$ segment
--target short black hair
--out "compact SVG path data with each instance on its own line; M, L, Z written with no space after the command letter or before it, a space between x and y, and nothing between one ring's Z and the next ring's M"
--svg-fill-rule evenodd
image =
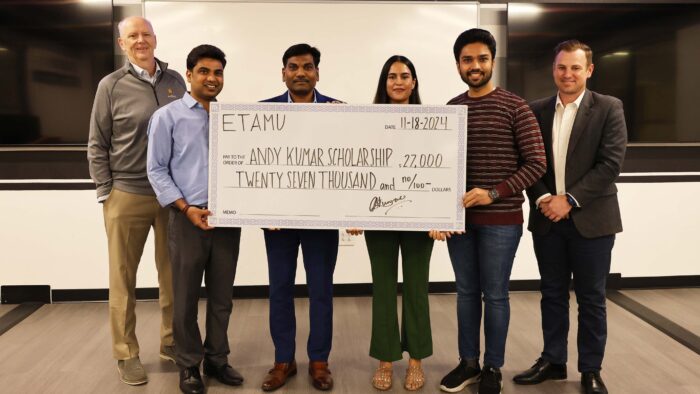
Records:
M309 45L305 43L301 43L290 46L284 53L282 59L283 63L283 67L286 67L287 61L290 57L305 55L310 54L313 58L313 60L315 67L318 67L320 60L321 55L320 51L316 48Z
M186 64L187 70L192 71L194 67L200 59L205 58L209 58L214 59L220 61L224 69L226 65L226 60L224 52L215 46L206 44L202 44L192 49L188 55L186 60Z
M459 62L459 57L464 46L476 42L485 44L489 49L493 59L495 59L496 53L496 41L492 34L487 30L476 28L472 28L461 33L455 41L453 49L456 62Z

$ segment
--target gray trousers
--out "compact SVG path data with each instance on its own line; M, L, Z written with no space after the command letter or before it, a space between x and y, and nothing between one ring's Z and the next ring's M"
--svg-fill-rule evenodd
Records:
M173 330L177 356L177 364L182 368L197 366L204 359L217 367L228 363L227 357L230 352L227 333L232 306L232 293L239 251L240 235L240 228L217 228L205 231L196 227L181 213L171 209L168 226L168 233L169 248L172 266L174 303ZM199 296L203 275L207 292L206 337L203 343L197 321Z

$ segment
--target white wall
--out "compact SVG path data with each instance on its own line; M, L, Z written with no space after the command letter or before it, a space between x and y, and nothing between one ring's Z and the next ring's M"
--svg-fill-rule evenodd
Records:
M193 47L202 44L212 44L222 49L227 55L225 87L217 99L221 102L254 102L281 94L286 90L281 74L283 53L290 45L305 42L321 50L319 91L347 102L357 104L372 102L382 65L391 55L406 55L415 65L419 81L421 98L424 104L442 104L466 90L464 83L458 78L452 48L455 39L464 30L478 26L478 8L476 2L393 2L331 1L291 2L267 1L247 2L235 1L213 2L191 1L145 1L145 17L152 22L158 41L156 56L169 63L169 67L185 75L186 56Z
M0 228L0 285L23 285L48 284L54 289L108 288L107 250L101 208L95 201L94 191L0 191L0 206L5 207ZM625 277L700 275L700 207L693 196L700 195L700 183L632 183L618 184L625 232L618 235L613 255L612 272L619 272ZM246 229L243 233L236 285L267 285L267 269L262 232L258 229ZM371 279L366 249L363 239L344 236L335 275L335 283L369 283ZM537 279L538 275L530 235L525 231L516 258L511 279ZM436 243L431 264L431 281L452 281L454 278L444 243ZM138 277L138 287L157 287L153 256L153 246L150 239L145 249ZM298 268L297 283L304 283L304 270Z

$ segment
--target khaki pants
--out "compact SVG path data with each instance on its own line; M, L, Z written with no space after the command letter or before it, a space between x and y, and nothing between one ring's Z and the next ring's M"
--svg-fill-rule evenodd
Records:
M113 189L108 199L104 202L103 209L105 226L108 240L109 258L109 295L110 321L113 343L113 355L118 361L139 356L139 347L135 332L135 293L137 269L150 228L153 227L155 235L155 261L158 272L159 290L159 299L162 315L160 332L161 346L169 346L173 345L172 324L173 304L172 275L168 252L167 229L168 209L160 207L155 196L134 194Z

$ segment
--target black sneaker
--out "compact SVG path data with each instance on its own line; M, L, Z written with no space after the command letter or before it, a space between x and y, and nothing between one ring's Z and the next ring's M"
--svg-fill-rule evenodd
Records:
M460 360L459 365L446 375L440 382L440 389L443 391L452 393L461 391L463 389L468 385L478 382L480 378L481 371L478 360L471 360L470 362L466 360Z
M500 394L502 391L502 375L499 368L495 368L490 366L485 365L483 370L481 374L481 378L478 389L477 394Z

